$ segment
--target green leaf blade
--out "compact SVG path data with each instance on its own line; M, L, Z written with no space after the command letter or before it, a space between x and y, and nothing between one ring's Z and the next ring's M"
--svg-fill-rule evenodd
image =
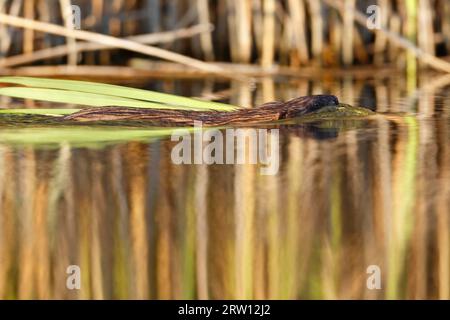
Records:
M169 94L146 90L115 85L92 82L73 80L53 79L29 77L0 77L0 83L8 83L21 85L31 87L49 89L56 89L80 92L106 95L116 97L131 99L139 101L155 102L168 105L175 106L179 109L214 110L225 111L231 111L237 109L238 107L228 104L206 101Z
M171 105L150 102L130 99L93 93L82 92L53 89L19 87L18 87L5 87L0 89L0 95L8 96L18 98L22 98L62 103L75 104L95 107L110 106L130 107L141 108L173 109L179 109L179 107Z

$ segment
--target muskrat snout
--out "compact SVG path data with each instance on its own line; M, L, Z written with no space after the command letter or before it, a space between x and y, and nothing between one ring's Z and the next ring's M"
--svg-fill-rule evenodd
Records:
M314 95L316 96L312 96L312 100L307 107L305 114L306 113L307 114L315 112L326 111L333 111L336 109L339 104L338 98L336 96L332 95Z

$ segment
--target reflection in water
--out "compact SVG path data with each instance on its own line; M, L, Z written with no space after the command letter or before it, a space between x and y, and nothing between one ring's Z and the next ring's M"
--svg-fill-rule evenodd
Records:
M308 128L290 125L280 129L280 172L274 176L261 176L257 165L173 165L170 156L175 142L165 139L151 143L131 142L92 148L75 148L63 143L57 149L0 144L0 298L201 298L286 299L309 298L450 298L450 100L447 80L442 79L425 79L419 91L407 94L404 79L310 83L304 81L278 84L266 78L256 92L255 103L313 93L328 92L338 94L342 101L357 105L361 100L383 112L408 112L409 115L354 122L336 127L313 124ZM81 291L66 289L66 267L74 264L80 266L82 275ZM367 290L367 269L371 264L381 267L382 289ZM232 103L248 105L252 95L250 88L233 84Z

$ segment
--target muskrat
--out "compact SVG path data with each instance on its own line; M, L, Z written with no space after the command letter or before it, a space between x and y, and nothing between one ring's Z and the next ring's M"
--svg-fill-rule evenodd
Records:
M282 120L299 117L324 109L332 111L336 109L339 104L338 98L332 95L312 95L310 96L298 97L285 102L277 101L265 103L260 106L253 108L242 108L232 111L196 111L161 109L156 109L125 107L97 107L84 109L69 115L62 117L62 120L82 121L106 121L117 120L144 121L157 126L193 126L196 121L201 122L203 126L243 125L277 121Z

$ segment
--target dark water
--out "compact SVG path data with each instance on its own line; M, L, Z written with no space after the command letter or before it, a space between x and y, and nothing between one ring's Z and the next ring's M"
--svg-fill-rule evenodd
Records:
M0 298L156 298L323 299L450 298L450 78L432 75L420 77L415 88L403 77L329 80L316 83L310 81L262 79L255 88L237 83L215 83L211 80L190 82L185 80L149 81L146 87L186 95L199 96L222 90L232 103L245 105L315 93L334 93L345 103L367 106L384 114L380 117L362 120L331 121L306 125L294 124L279 127L279 169L275 175L261 175L262 164L175 164L171 153L178 142L170 140L170 131L122 127L66 128L59 130L20 126L10 119L2 117L0 130ZM81 273L81 290L69 290L66 285L69 265L77 265ZM375 281L379 271L380 290ZM249 146L247 152L258 152Z

